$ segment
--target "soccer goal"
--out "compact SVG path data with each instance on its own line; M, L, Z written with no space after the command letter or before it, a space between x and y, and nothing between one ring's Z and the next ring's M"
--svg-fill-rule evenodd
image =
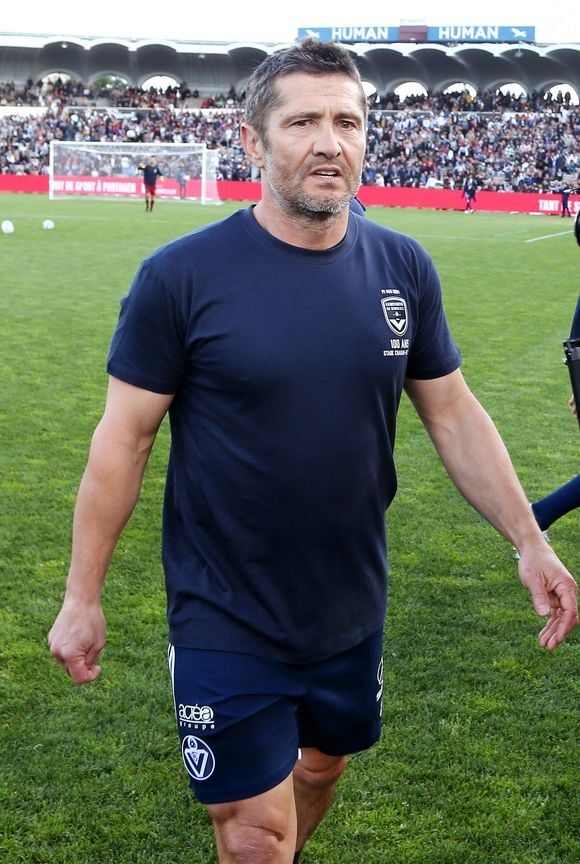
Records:
M161 174L156 186L157 197L165 199L193 199L205 204L221 203L218 190L217 175L219 163L219 151L206 148L206 144L194 143L187 144L86 142L53 140L50 145L49 178L49 198L53 199L65 196L77 196L130 198L141 197L144 193L143 172L139 167L154 157Z

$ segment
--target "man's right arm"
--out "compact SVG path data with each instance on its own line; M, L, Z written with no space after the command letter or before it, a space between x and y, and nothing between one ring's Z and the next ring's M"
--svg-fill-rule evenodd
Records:
M88 462L80 485L74 514L71 564L63 604L48 637L51 653L77 684L93 681L101 671L96 663L105 645L105 622L101 607L101 595L107 570L118 539L137 502L145 469L159 426L174 397L140 389L114 378L110 378L105 411L92 439Z

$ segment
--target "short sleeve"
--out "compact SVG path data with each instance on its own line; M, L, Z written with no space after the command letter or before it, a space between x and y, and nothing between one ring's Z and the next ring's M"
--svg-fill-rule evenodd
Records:
M184 372L186 360L183 317L179 304L160 274L158 267L148 260L141 265L129 292L122 300L118 323L112 339L107 365L109 374L137 387L164 394L175 393Z
M461 365L461 354L451 334L443 306L441 282L432 258L422 248L418 252L418 276L417 329L410 354L407 369L407 377L417 379L433 379L449 374Z

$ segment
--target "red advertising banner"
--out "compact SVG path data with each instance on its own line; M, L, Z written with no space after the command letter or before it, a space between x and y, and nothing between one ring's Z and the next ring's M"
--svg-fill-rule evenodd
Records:
M445 210L465 210L465 201L460 190L446 190L400 187L375 187L365 186L360 188L358 197L365 206L387 206L425 208ZM505 192L483 192L478 192L473 206L475 210L494 212L523 213L545 215L561 215L562 209L561 196L556 194ZM580 208L580 196L570 196L569 207L572 213L576 213Z
M49 185L47 176L43 175L22 175L0 174L0 192L19 192L48 194Z
M364 186L359 189L359 198L365 206L408 207L461 211L465 209L465 202L460 190L446 190L400 187L378 187ZM556 194L504 192L484 192L478 192L474 205L475 210L494 212L522 213L561 216L562 209L561 196ZM63 176L57 178L57 195L66 194L102 197L140 197L145 193L141 177L101 177ZM1 174L0 179L0 192L24 192L48 194L48 177L35 175L13 175ZM217 181L217 193L220 200L245 201L259 201L261 194L261 184L257 182ZM167 178L157 183L157 196L162 199L175 199L182 197L176 180ZM186 198L200 198L200 180L189 180L183 193ZM574 215L580 209L580 195L571 195L568 207Z
M53 182L53 195L86 195L102 197L118 196L125 197L142 197L145 191L142 177L127 177L55 176ZM157 182L156 187L156 195L160 198L174 198L181 197L177 180L165 179ZM199 197L201 192L200 185L200 180L187 182L183 197Z

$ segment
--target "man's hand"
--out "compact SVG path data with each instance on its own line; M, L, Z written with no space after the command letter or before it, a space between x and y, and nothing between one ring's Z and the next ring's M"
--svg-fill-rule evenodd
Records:
M48 642L51 653L76 684L85 684L93 681L99 676L101 669L96 663L103 650L105 643L106 625L100 604L87 604L65 597L61 610L48 636Z
M577 589L576 582L547 543L543 540L541 544L530 544L520 551L519 574L522 584L530 591L534 608L539 616L550 616L539 635L539 642L542 647L552 650L562 643L578 622Z

